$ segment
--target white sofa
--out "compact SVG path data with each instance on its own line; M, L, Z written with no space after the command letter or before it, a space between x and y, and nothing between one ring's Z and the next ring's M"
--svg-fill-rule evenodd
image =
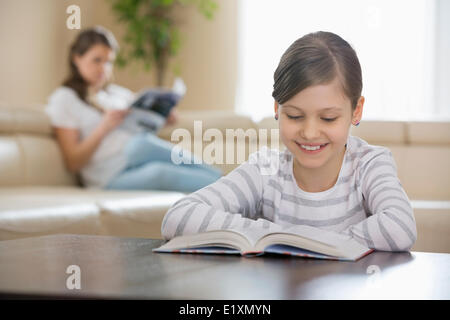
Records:
M60 233L95 234L128 237L160 238L160 225L167 208L185 194L177 192L155 191L108 191L84 188L79 185L76 178L65 169L61 154L42 105L21 106L4 103L0 105L0 240ZM413 251L450 252L450 123L410 122L385 122L363 121L359 127L353 128L352 134L359 136L370 143L384 145L390 148L397 163L399 177L412 202L418 227L418 238ZM180 111L180 120L176 126L168 127L161 131L159 136L168 140L182 133L190 135L191 150L199 156L203 156L202 151L210 151L213 142L202 139L202 133L227 136L227 129L239 129L248 135L261 129L277 129L277 124L273 118L268 118L256 123L249 118L226 111ZM235 142L233 149L223 148L223 160L233 151L235 160L231 163L217 164L226 174L246 159L251 151L258 147L258 135L255 139L231 137ZM244 150L243 159L236 159L239 150ZM269 130L267 143L271 145ZM203 160L209 161L207 154ZM279 141L281 149L285 147Z

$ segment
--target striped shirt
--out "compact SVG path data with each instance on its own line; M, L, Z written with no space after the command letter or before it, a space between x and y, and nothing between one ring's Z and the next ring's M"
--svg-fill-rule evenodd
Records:
M343 161L336 184L326 191L313 193L304 191L299 188L293 175L293 154L287 149L281 151L263 148L249 156L249 160L212 184L190 194L173 204L164 217L161 230L164 239L168 240L176 236L197 233L211 230L239 228L260 228L276 231L295 225L306 225L317 228L317 232L325 230L351 238L375 250L392 251L405 251L411 248L417 237L416 225L411 204L397 176L397 168L391 152L385 147L370 145L359 137L349 136Z

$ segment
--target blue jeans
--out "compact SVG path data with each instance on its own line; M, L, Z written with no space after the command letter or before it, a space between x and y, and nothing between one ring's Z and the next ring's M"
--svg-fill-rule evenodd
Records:
M179 165L172 162L171 157L172 149L175 145L156 136L150 133L141 133L133 137L125 147L124 151L127 157L127 164L126 168L112 179L105 188L108 189L133 190L167 190L183 192L193 192L206 186L214 182L222 176L222 172L218 169L212 166L195 161L196 157L190 152L184 149L180 156L183 160Z

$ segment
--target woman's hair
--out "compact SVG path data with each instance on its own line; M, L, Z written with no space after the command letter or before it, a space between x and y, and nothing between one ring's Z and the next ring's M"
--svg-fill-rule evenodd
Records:
M274 74L274 83L272 96L279 104L283 104L302 90L308 87L321 84L327 84L337 77L341 83L345 94L350 100L352 105L352 109L355 109L362 90L362 78L361 67L356 53L349 43L334 33L321 31L307 34L294 42L281 57L279 64Z
M79 72L78 69L73 60L75 54L82 55L86 53L91 47L97 44L104 44L115 52L117 52L119 48L118 44L113 34L108 30L100 26L96 26L94 27L80 32L70 48L69 59L70 74L63 83L62 85L73 89L82 100L86 101L88 85ZM108 82L104 85L107 86Z

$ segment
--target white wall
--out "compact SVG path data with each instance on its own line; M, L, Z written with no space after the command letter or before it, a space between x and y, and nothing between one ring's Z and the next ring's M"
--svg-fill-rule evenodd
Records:
M123 26L118 24L110 8L110 2L106 0L28 0L0 0L0 39L1 43L0 58L0 101L16 104L27 103L45 103L52 90L59 85L66 76L68 71L67 57L70 44L80 30L69 30L66 26L66 19L70 16L65 12L68 6L75 4L81 8L81 27L84 28L99 24L113 31L122 46L121 37L123 33ZM218 0L219 8L213 21L207 20L192 8L182 12L182 26L181 31L185 37L179 56L175 61L182 65L181 74L187 85L187 94L180 104L180 109L233 109L236 72L236 42L237 35L236 22L237 0ZM115 69L115 78L118 83L136 91L155 84L153 73L144 72L141 64L123 70ZM168 85L173 78L167 77Z

